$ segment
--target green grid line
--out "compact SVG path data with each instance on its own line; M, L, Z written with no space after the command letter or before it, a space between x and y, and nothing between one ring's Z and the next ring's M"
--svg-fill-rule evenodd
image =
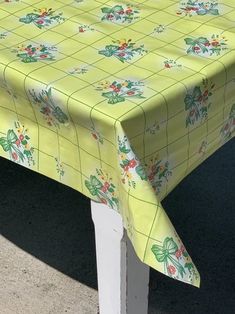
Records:
M145 141L146 135L147 122L146 117L146 112L144 106L145 103L150 100L157 95L161 95L164 101L166 108L166 119L163 121L166 122L165 130L166 134L166 145L158 150L156 151L166 148L167 160L169 157L169 146L184 137L187 137L188 141L187 150L187 158L182 162L177 164L173 169L175 169L184 163L187 163L185 174L186 175L190 169L190 172L194 166L194 164L201 163L201 156L189 166L189 161L193 158L195 158L195 154L190 155L190 145L191 147L190 138L190 134L199 128L206 124L206 129L207 131L205 135L207 139L209 135L223 125L225 118L226 96L227 95L226 90L228 82L228 76L227 69L224 63L219 60L227 54L223 54L223 55L215 60L221 63L224 68L225 76L226 74L225 84L223 84L224 91L223 96L224 100L223 113L223 122L216 126L215 130L209 130L208 124L210 120L222 113L217 111L214 115L209 117L205 122L198 126L193 128L187 128L187 134L177 139L171 143L169 143L168 132L169 122L176 116L182 113L184 110L179 111L173 116L169 117L169 109L170 103L168 103L163 93L169 89L177 86L177 84L183 85L188 94L190 87L185 85L185 83L189 77L193 77L195 73L199 74L204 77L208 76L204 73L202 71L216 61L208 56L206 59L212 59L211 63L207 64L198 71L187 67L184 68L187 68L194 73L179 81L173 77L174 83L162 90L158 91L153 88L148 88L157 93L145 100L139 103L135 103L135 102L131 100L129 101L135 106L119 116L115 118L104 112L95 107L102 103L106 101L104 100L100 101L91 106L79 100L79 102L89 108L90 110L89 114L90 120L95 128L95 124L91 114L94 112L98 112L107 117L111 118L114 122L113 126L115 134L115 138L117 138L117 131L118 129L117 124L122 126L122 121L125 121L125 116L128 121L128 116L130 112L139 108L142 112L144 119L144 125L143 132L137 135L130 138L130 141L137 136L142 135L143 137L143 148L144 148L142 161L149 156L145 152L146 145ZM87 86L81 88L69 94L65 93L66 92L55 88L52 86L54 90L62 94L67 97L66 105L70 120L73 126L73 130L75 131L77 143L76 144L79 156L79 160L80 166L81 171L75 170L79 172L81 176L81 180L82 192L83 190L83 183L82 176L87 177L82 173L81 160L81 151L85 152L100 162L101 168L103 168L103 163L112 168L116 174L118 172L117 168L110 165L102 160L101 155L101 148L99 143L97 141L98 148L99 158L88 152L82 147L79 144L79 136L78 127L81 126L84 128L88 129L87 127L74 122L70 110L70 100L78 101L73 95L80 91L87 88ZM45 64L34 70L33 70L26 74L27 73L20 73L24 75L24 87L25 93L28 98L27 100L32 107L33 112L35 117L35 121L32 120L24 116L17 112L17 108L13 98L12 100L14 103L15 109L14 113L18 114L26 119L33 121L33 123L38 125L38 153L39 151L39 125L57 134L58 150L60 150L59 139L63 137L59 132L58 129L52 131L51 129L40 124L40 122L36 113L36 109L29 97L26 88L26 82L28 78L29 78L44 85L46 84L36 79L31 77L30 75L38 70L45 68L54 68L67 74L61 78L52 81L45 86L47 87L60 80L68 76L68 73L60 69L56 68L56 62L49 64ZM144 260L150 239L154 239L156 241L160 241L153 238L151 236L152 231L158 216L159 210L159 204L151 203L152 205L156 205L156 210L154 218L148 235L143 235L147 237L147 242L145 247ZM92 66L95 68L107 73L107 78L114 76L118 77L118 73L123 70L116 71L115 73L111 73L107 72L103 69L98 67L97 65L101 61L106 59L103 57L93 63ZM135 64L144 58L144 55L131 62L126 62L126 68L135 69L138 71L138 69L143 69L145 68ZM147 68L147 69L151 74L142 81L148 81L151 77L156 75L160 78L169 78L169 76L163 74L164 69L154 72ZM199 29L204 25L208 25L212 24L213 27L212 21L214 21L216 17L212 17L212 18L203 23L197 23L201 24L193 30L186 34L178 30L178 33L185 34L181 38L187 35L191 34L191 32ZM99 51L100 50L91 46L97 43L104 38L96 40L90 44L84 44L75 38L77 44L81 43L84 47L80 49L82 50L89 47L95 50ZM8 84L6 77L6 68L12 69L17 72L21 72L13 68L10 64L19 59L15 59L7 64L3 64L4 66L4 75L5 83ZM177 47L178 50L184 50L175 44L180 40L178 38L170 43L166 43L161 49L167 46L172 48ZM146 16L132 24L132 25L128 27L134 31L136 30L132 29L137 22L146 20L152 23L154 23L147 19L156 13L152 13ZM114 35L121 31L119 29L109 34L107 34L100 32L106 36L106 39L112 40ZM55 47L68 40L69 39L74 39L75 35L71 35L73 36L65 37L55 45ZM59 58L58 62L74 55L78 52L77 51L73 54L69 55L59 52L59 55L64 57L60 59ZM130 196L143 202L148 203L144 200L130 194L130 188L128 191L128 201ZM75 15L69 18L70 19L81 16L89 12L88 11L81 9L83 13ZM147 34L136 41L136 42L140 42L147 38L151 37L151 34ZM51 33L59 34L55 30L57 26L56 25L48 31ZM160 10L171 15L166 9L170 8L172 4ZM165 187L166 191L165 194L168 195L168 186L171 183L166 182ZM91 84L83 79L79 78L79 80L84 82L91 86L94 86L94 82ZM149 51L157 56L161 56L155 50ZM116 140L115 142L109 141L116 149L117 146ZM104 3L100 4L97 8L104 6L104 4L109 3L109 0ZM172 25L180 19L176 19L175 21L168 24L167 26ZM208 144L208 145L218 140L218 136ZM177 58L178 59L182 58L187 55L185 53ZM41 34L34 37L33 36L33 40L42 35L42 31ZM71 57L76 60L81 61L75 57ZM97 22L91 25L101 24ZM62 6L66 7L72 3ZM97 17L98 15L88 13ZM161 39L161 42L164 43L164 40ZM29 42L33 42L31 38ZM201 56L197 56L201 58L205 58ZM6 107L1 107L6 110ZM45 152L41 151L40 152L45 154ZM138 233L140 231L134 230ZM146 2L145 0L141 5ZM228 31L227 28L224 32ZM178 3L175 0L174 3ZM142 33L138 31L138 34ZM218 89L218 91L221 87L221 85ZM8 12L11 16L13 15ZM66 137L64 138L69 141ZM150 155L157 153L155 152ZM41 3L39 1L37 4ZM59 2L63 4L60 0ZM125 27L123 25L122 29ZM1 51L5 49L0 49ZM70 143L74 145L71 141ZM172 186L169 188L172 189ZM44 31L47 32L48 30ZM39 154L38 159L39 161Z

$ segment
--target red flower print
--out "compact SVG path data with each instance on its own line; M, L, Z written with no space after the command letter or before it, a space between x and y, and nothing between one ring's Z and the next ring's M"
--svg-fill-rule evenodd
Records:
M131 14L132 12L132 8L131 10L130 8L126 10L126 14Z
M19 137L19 140L22 141L23 141L24 137L22 133Z
M181 248L180 249L183 254L186 250L184 246L185 245L181 245Z
M13 151L12 156L13 160L17 160L18 158L18 156L15 151L14 153Z
M100 199L100 200L103 204L107 204L107 201L103 198Z
M194 51L199 52L200 51L200 47L196 46L192 49L194 49Z
M125 165L127 166L124 166L124 171L128 171L129 169L129 165Z
M131 159L133 160L130 160L129 164L128 164L130 168L134 168L137 164L137 163L135 159Z
M35 23L39 24L43 24L45 22L43 20L39 20Z
M110 185L108 182L105 182L104 185L107 189L111 186Z
M107 190L107 189L104 185L101 189L103 193L104 191L104 194Z
M132 95L136 93L133 91L128 91L127 93L128 95Z
M190 112L190 116L193 116L195 113L195 109L192 109Z
M125 56L125 53L119 53L118 56L123 57Z
M208 96L208 92L209 93L207 89L203 94L204 97Z
M229 124L227 123L224 128L226 132L229 128Z
M105 193L108 189L109 189L110 185L108 182L105 182L101 190Z
M14 143L18 146L20 146L20 140L19 139Z
M182 254L181 250L177 250L175 254L176 257L179 258L180 258Z
M47 55L46 54L42 54L41 56L40 54L40 58L47 58Z
M47 115L49 115L51 113L51 109L48 107L44 107L43 109L43 113Z
M92 136L95 137L93 138L97 140L98 138L96 134L94 133L92 133Z
M174 266L170 265L167 267L167 269L169 274L174 275L176 272L176 268Z
M216 47L217 45L218 47L219 43L220 42L214 41L210 44L212 44L212 46Z

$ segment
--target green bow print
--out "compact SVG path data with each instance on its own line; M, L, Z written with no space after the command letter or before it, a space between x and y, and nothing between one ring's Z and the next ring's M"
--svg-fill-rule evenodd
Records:
M178 250L178 246L177 245L172 238L167 237L164 241L162 246L154 244L151 249L151 250L155 256L156 260L161 263L164 263L164 270L169 276L168 266L172 265L176 268L178 272L181 276L183 279L184 274L186 274L184 267L180 264L175 256L175 254Z
M195 53L195 50L198 46L201 49L202 53L208 52L208 48L206 47L209 47L210 43L208 39L204 37L200 37L196 39L189 38L185 38L185 43L190 46L187 51L187 53Z
M90 181L86 180L85 181L85 185L91 194L92 196L96 196L101 202L107 204L112 208L114 208L118 206L118 200L116 197L112 196L113 191L114 193L115 186L111 183L107 185L103 184L96 176L92 175L90 175Z
M21 161L24 161L25 157L23 153L17 148L16 142L18 139L17 135L15 133L12 129L9 129L6 137L1 137L0 140L0 144L5 152L9 152L11 156L14 151L17 155L18 155Z

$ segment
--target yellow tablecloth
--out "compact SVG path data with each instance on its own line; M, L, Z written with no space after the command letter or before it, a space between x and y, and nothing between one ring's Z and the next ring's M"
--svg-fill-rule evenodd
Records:
M43 0L0 0L0 155L69 186L77 190L92 199L106 204L121 213L129 236L140 259L147 264L173 278L198 286L201 277L162 207L160 202L185 176L234 135L235 123L235 0L214 1L192 0L105 1L101 0Z

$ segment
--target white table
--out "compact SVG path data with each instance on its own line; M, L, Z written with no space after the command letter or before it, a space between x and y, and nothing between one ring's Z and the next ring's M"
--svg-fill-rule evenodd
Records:
M148 310L148 301L149 267L140 261L136 255L130 241L127 237L126 232L124 229L121 216L116 212L105 205L91 201L92 218L95 226L96 248L97 264L98 282L99 302L100 314L147 314ZM105 220L109 223L104 224Z

